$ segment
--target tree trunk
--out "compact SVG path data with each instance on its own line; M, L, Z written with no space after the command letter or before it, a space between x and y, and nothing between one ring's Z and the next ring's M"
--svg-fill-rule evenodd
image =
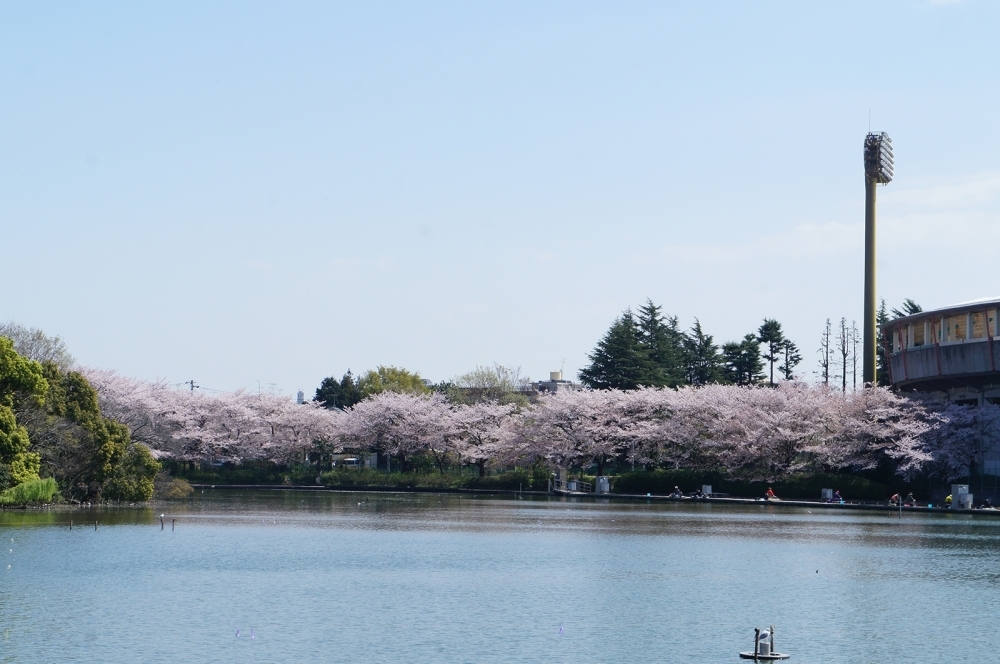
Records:
M481 478L485 477L485 460L481 460L476 462L479 470L479 477Z
M596 458L597 464L597 476L601 476L605 473L603 472L605 463L605 455L601 454Z

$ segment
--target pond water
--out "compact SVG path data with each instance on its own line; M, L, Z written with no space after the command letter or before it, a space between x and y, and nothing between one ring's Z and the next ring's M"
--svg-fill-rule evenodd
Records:
M793 654L791 662L997 662L1000 609L1000 519L955 515L914 515L750 506L688 505L432 494L253 492L215 489L166 507L0 512L3 560L0 572L0 662L738 662L737 652L752 649L753 628L776 624L776 650Z

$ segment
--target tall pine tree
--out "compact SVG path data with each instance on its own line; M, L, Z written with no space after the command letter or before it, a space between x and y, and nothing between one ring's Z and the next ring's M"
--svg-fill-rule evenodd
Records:
M697 317L691 330L684 338L684 352L685 378L687 383L693 385L702 385L719 382L722 377L722 361L718 347L714 342L713 337L704 333Z
M772 388L775 384L774 379L774 368L775 362L780 362L782 355L782 349L785 339L780 323L774 319L764 319L764 320L758 331L757 340L763 345L764 359L768 361L770 370L769 377L769 383Z
M627 310L614 323L589 356L591 364L579 373L580 381L590 387L600 389L635 389L641 386L650 384L651 363L647 349L643 342L642 333L631 311Z
M675 387L685 382L683 357L684 353L683 343L684 335L678 328L678 321L676 317L664 317L659 306L648 299L638 312L637 321L641 336L642 344L645 348L650 362L650 371L647 385L659 387Z
M748 334L739 342L729 342L723 345L722 351L724 366L724 375L727 382L741 386L758 385L764 378L759 338L753 334Z
M781 351L783 358L783 362L779 367L779 371L785 380L789 381L795 379L794 369L802 360L801 354L797 346L790 340L786 338L781 347Z

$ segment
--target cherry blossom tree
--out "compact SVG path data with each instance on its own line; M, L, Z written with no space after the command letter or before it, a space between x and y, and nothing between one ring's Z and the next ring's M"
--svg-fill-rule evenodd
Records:
M427 395L390 392L383 392L370 397L349 408L339 434L344 445L361 449L369 449L386 455L399 457L402 470L408 470L407 460L418 453L436 449L442 454L450 438L447 402L442 394Z
M103 414L128 426L133 439L146 445L158 456L187 460L207 459L237 462L255 459L285 461L302 454L318 440L333 441L338 436L343 415L337 411L326 410L316 403L296 404L291 399L268 395L256 395L241 391L209 395L173 389L163 381L150 382L124 377L110 371L85 369L84 374L98 392Z
M978 406L945 403L928 399L924 404L938 422L938 426L932 427L925 436L928 442L929 452L933 457L933 466L945 481L968 475L973 475L985 457L1000 448L1000 406L988 403Z
M457 435L457 451L463 463L470 463L478 468L480 477L485 476L487 463L513 463L518 455L513 444L517 437L517 426L518 422L517 405L513 403L504 404L488 401L481 401L476 403L455 408L450 413Z
M871 470L886 462L894 464L900 474L910 477L924 468L934 458L928 449L927 436L941 421L919 401L902 397L883 387L872 387L845 394L842 400L833 402L840 420L822 450L826 466L837 469Z
M159 455L184 460L290 460L323 450L370 450L397 457L405 470L416 454L430 454L442 472L452 460L476 466L482 476L489 467L541 462L556 466L596 464L599 475L613 462L717 472L749 480L771 480L796 472L867 470L888 464L907 476L929 468L952 478L982 459L1000 437L1000 407L967 408L894 393L883 387L843 393L827 386L785 381L773 388L708 385L698 387L563 391L544 396L530 407L486 401L467 405L449 402L445 396L384 392L368 398L344 412L324 409L317 404L294 404L290 399L242 392L209 395L174 389L164 381L142 381L88 368L85 374L100 396L102 413L127 425L133 437Z

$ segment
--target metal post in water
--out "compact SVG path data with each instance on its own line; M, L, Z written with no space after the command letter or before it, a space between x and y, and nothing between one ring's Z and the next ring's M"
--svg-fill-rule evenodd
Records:
M172 519L172 531L176 530L175 529L176 519Z

